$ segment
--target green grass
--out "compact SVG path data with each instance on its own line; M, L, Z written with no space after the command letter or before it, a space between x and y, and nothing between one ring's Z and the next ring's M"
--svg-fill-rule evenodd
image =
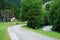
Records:
M60 34L56 32L48 32L40 30L32 29L25 26L22 28L24 28L31 31L36 32L40 34L44 34L43 35L51 37L60 39Z
M0 22L0 40L10 40L7 30L7 28L12 26L15 25L17 24L15 23L22 24L26 24L28 22L23 22L17 21L19 22Z
M7 28L16 24L15 22L2 22L4 23L0 23L0 40L10 40L7 30Z

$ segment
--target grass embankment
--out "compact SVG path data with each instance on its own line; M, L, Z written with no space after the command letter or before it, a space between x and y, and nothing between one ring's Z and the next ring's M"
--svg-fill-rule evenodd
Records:
M15 22L10 23L12 22L2 22L4 23L0 23L0 40L9 40L8 31L7 33L7 28L16 24Z
M43 35L52 37L60 39L60 33L54 32L48 32L40 30L33 29L31 28L26 27L28 26L23 26L23 28L24 28L31 31L36 32L40 34L44 34Z
M22 24L26 24L28 22L22 22L19 21L15 22L0 22L0 40L10 40L7 30L7 28L12 26L15 25L17 24L15 23Z

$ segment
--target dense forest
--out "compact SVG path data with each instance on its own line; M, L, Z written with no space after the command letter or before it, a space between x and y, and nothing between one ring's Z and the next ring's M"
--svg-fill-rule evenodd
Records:
M54 27L52 28L55 32L56 31L60 32L60 17L59 19L60 15L60 7L59 3L60 5L60 0L52 0L53 1L49 4L47 4L46 8L49 8L47 10L43 8L42 9L43 3L45 3L51 1L51 0L37 0L39 1L35 0L0 0L0 21L3 21L1 20L5 21L9 21L12 17L16 17L16 18L21 20L22 21L27 21L27 26L34 29L37 29L47 25L52 25ZM8 10L10 11L7 11ZM4 11L4 12L3 13L3 11ZM8 16L9 15L11 16Z
M8 0L9 2L10 3L14 3L19 9L20 7L20 0Z
M3 21L3 22L10 21L11 18L16 16L17 14L18 16L20 6L19 3L21 2L19 0L15 2L15 0L10 0L12 1L8 0L1 0L0 3L1 4L0 7L0 22Z
M45 1L47 0L45 0L44 3L48 1L49 5L48 3L47 6L45 6L47 9L42 8L43 4L43 1L41 0L36 1L38 0L33 1L35 0L21 0L20 4L21 6L20 11L20 15L19 16L21 20L22 18L22 21L27 21L27 26L34 29L37 29L47 25L52 25L53 26L52 30L60 32L60 25L59 27L60 23L60 17L59 19L60 15L60 11L59 13L60 9L60 7L59 3L60 5L60 0L53 0L49 3L50 0Z

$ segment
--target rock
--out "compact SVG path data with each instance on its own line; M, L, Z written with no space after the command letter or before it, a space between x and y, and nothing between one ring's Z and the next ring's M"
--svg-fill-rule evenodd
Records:
M49 25L45 26L41 29L44 31L52 31L52 27L54 26L50 26Z

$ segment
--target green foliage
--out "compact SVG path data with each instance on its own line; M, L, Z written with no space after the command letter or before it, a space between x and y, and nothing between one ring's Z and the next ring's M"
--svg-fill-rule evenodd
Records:
M0 0L0 8L3 9L4 8L7 3L8 5L8 0Z
M53 1L51 0L42 0L44 4L45 3L49 1Z
M15 6L17 5L13 4L12 4L11 8L14 12L14 16L18 19L19 17L20 9Z
M44 26L49 25L50 25L49 20L50 22L49 17L49 13L45 10L43 14L42 13L44 24Z
M47 0L49 1L45 3L42 5L42 14L44 25L45 26L46 25L50 25L50 21L49 16L50 14L49 13L52 1Z
M1 0L0 3L1 4L0 7L0 12L4 10L6 11L6 10L10 11L8 10L12 11L8 13L9 12L3 13L0 13L0 14L2 17L1 17L2 22L4 19L2 18L3 16L4 17L3 14L5 15L5 17L7 16L8 14L11 20L12 17L16 17L18 18L19 12L20 11L16 6L15 4L11 3L10 4L8 0ZM5 18L6 20L7 22L7 19L9 18ZM11 12L11 17L10 15ZM14 16L12 16L12 15L13 15ZM7 15L6 15L6 14L7 14Z
M46 10L49 11L50 5L51 4L47 4L46 6Z
M60 0L53 0L50 11L50 18L51 22L50 20L51 24L55 27L53 29L56 31L60 31Z
M32 28L36 28L41 26L43 21L42 20L41 16L42 10L41 12L42 5L42 1L40 0L36 1L38 0L22 0L21 3L21 19L23 20L27 20L28 22L28 24L27 25Z

